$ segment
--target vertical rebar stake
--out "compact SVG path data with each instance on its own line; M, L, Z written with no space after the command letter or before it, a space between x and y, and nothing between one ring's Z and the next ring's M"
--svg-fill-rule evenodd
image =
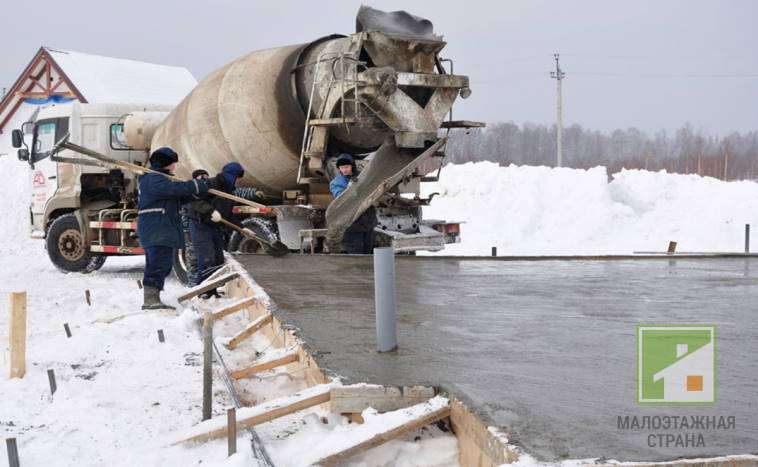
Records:
M211 312L206 312L204 316L203 329L203 350L204 354L203 377L203 397L202 420L207 420L211 418L212 390L212 369L213 321Z
M17 448L16 439L14 438L7 438L6 441L7 451L8 457L9 467L20 467L20 462Z
M237 446L236 413L236 409L233 407L227 410L227 424L228 446L228 456L231 456L237 452Z
M53 369L48 369L47 371L48 377L51 393L53 396L57 389L57 386L54 371Z
M388 352L397 348L396 325L396 308L395 275L394 248L374 248L374 271L375 293L376 325L377 344L379 352Z
M749 253L750 251L750 224L746 224L745 227L745 253Z

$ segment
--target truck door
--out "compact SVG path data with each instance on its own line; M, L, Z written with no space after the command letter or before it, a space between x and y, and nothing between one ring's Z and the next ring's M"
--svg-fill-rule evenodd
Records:
M38 121L35 126L30 161L32 169L32 196L31 205L35 229L44 230L44 225L39 225L37 221L43 219L46 204L53 196L58 188L57 171L57 163L51 160L49 156L54 144L68 132L68 118L53 118Z

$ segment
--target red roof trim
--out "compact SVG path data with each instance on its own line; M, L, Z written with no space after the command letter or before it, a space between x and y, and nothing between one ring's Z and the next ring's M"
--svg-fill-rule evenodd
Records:
M41 47L23 71L9 91L0 102L0 116L12 105L11 109L0 122L0 134L2 134L4 127L10 120L23 102L23 97L19 96L19 93L29 93L38 85L46 95L61 94L61 92L56 92L61 83L65 82L70 90L79 101L83 103L88 103L86 99L50 54L45 47ZM52 87L50 85L50 78L54 68L60 78L59 82ZM44 65L38 74L32 75L33 72L41 62ZM44 84L40 83L40 79L47 74L47 78ZM22 89L27 81L32 81L25 89Z

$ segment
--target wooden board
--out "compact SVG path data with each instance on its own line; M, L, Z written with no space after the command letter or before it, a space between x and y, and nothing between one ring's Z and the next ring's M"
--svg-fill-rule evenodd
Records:
M23 378L25 374L26 327L27 315L27 296L26 292L20 292L18 293L12 293L10 299L10 330L9 334L10 354L10 378Z
M214 321L226 316L237 311L247 308L253 305L257 300L255 297L250 297L236 302L231 304L227 307L219 311L212 314L212 318Z
M238 272L234 272L229 274L212 281L204 283L192 289L187 293L177 298L178 302L182 302L201 294L209 291L213 289L221 286L239 277Z
M258 364L239 370L231 372L230 376L235 379L239 379L251 376L257 373L271 369L280 366L299 361L299 355L296 350L284 356L283 357Z
M450 415L450 407L446 406L431 412L425 413L419 417L415 418L400 426L387 431L378 433L370 439L359 443L344 450L324 458L314 463L315 464L325 466L334 466L347 460L356 455L392 440L404 434L447 417Z
M238 431L288 415L295 412L321 404L329 401L330 395L330 388L325 385L324 389L308 397L296 400L288 404L278 404L276 400L260 404L260 406L271 406L271 409L255 415L254 416L238 418L236 425ZM227 432L226 426L192 436L172 444L177 444L183 442L200 442L225 436Z
M233 337L225 346L229 349L234 349L241 342L245 339L251 336L258 331L271 322L274 317L269 313L259 318L250 324L243 330Z
M360 413L370 406L380 412L391 411L417 404L435 396L434 388L421 386L407 387L390 387L367 385L353 385L333 388L331 399L331 411L335 413Z

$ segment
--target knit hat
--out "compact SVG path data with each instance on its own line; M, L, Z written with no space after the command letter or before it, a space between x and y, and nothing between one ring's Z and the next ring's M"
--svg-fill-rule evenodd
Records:
M336 166L339 167L345 165L352 165L354 164L354 160L352 156L346 153L343 153L338 156L336 163Z
M202 169L198 169L192 172L192 178L194 179L198 177L199 176L204 175L208 176L209 174L206 170Z
M150 157L150 161L151 165L159 168L163 168L168 166L174 163L178 162L178 156L176 152L170 148L166 147L162 147L153 152Z
M221 174L224 178L230 185L234 185L237 178L242 178L244 175L244 171L239 163L235 162L230 162L225 165L222 169Z

